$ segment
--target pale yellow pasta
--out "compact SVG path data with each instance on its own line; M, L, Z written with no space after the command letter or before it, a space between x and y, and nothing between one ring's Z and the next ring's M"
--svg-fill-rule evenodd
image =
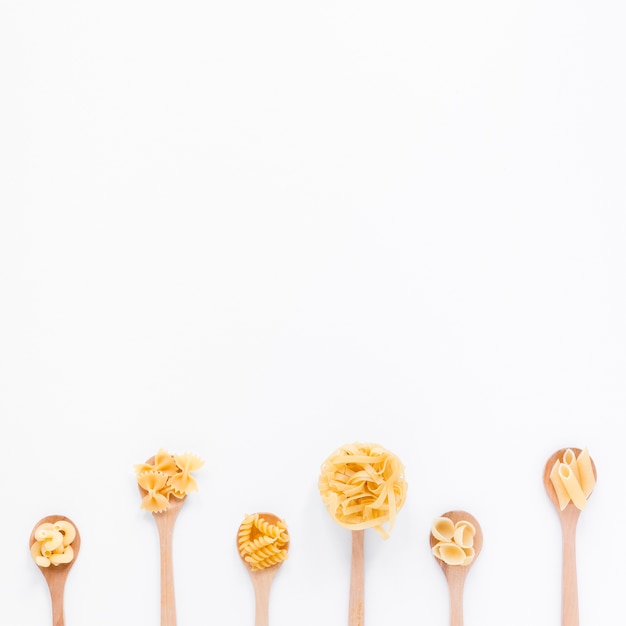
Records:
M565 487L572 502L578 509L583 510L586 506L587 499L570 465L563 463L559 467L559 477Z
M42 523L35 529L33 535L35 540L32 544L30 549L31 555L36 564L42 567L57 566L62 564L66 564L72 561L74 557L74 552L71 545L76 536L76 530L74 526L65 520L58 520L54 523L48 522Z
M386 540L393 527L397 514L405 502L407 486L404 476L404 466L398 457L378 444L366 443L355 443L340 447L330 455L322 465L318 485L322 500L332 518L340 525L352 530L373 528Z
M473 524L466 520L460 520L455 523L448 517L442 516L435 519L431 525L431 533L438 541L433 545L432 550L433 554L439 559L450 565L460 565L465 566L472 562L475 552L473 547L476 530Z
M60 531L63 535L63 545L66 546L70 545L74 541L76 534L76 530L74 526L70 523L64 520L60 520L54 523L54 528Z
M134 465L139 486L146 492L141 503L142 508L154 513L164 512L170 505L169 498L173 496L180 499L185 497L189 492L198 490L197 482L191 473L199 469L205 463L198 457L188 453L181 455L173 455L164 450L160 449L155 456L153 463L143 463Z
M559 475L559 468L561 464L561 461L557 459L554 464L550 473L550 478L556 494L560 510L564 509L570 501L570 497L565 486L562 481Z
M595 485L596 480L592 462L587 449L580 452L577 457L572 449L568 448L563 454L562 458L555 461L550 473L550 479L556 494L560 510L562 510L571 502L581 510L585 509L587 500Z
M572 450L568 448L564 453L562 462L569 466L577 483L580 483L580 479L577 462L575 454Z
M454 542L462 548L472 548L475 534L475 528L469 521L460 521L455 524L454 538Z
M167 484L167 475L154 471L146 471L137 477L138 483L141 488L145 490L146 494L143 498L141 504L141 508L157 513L161 512L167 509L169 505L168 497L162 493Z
M468 548L463 548L463 549L465 553L466 557L462 565L466 566L466 565L470 564L473 560L475 555L475 550L472 546Z
M74 556L73 550L71 546L67 546L62 552L55 552L49 556L50 563L53 565L59 565L64 563L68 563L72 561Z
M586 497L590 495L596 483L596 480L590 456L588 450L585 448L579 455L577 459L577 463L579 474L581 487Z
M446 542L450 542L454 536L455 530L455 525L449 517L437 517L433 522L431 531L434 537L440 541Z
M270 522L257 513L245 517L238 530L237 542L240 555L253 571L261 570L284 561L288 555L289 536L285 522L281 519L276 523Z
M439 542L433 546L432 550L434 555L441 560L450 565L463 565L466 560L467 556L463 548L452 542Z
M197 482L190 472L200 469L204 462L196 456L187 453L182 455L174 455L174 460L179 471L172 475L170 481L170 485L176 493L187 493L198 490Z

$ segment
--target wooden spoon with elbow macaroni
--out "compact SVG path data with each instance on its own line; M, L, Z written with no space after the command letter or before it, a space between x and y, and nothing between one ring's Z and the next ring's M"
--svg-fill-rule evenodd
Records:
M450 598L450 626L463 626L463 597L465 581L469 570L482 550L483 538L482 529L475 517L465 511L459 510L454 510L445 513L440 517L449 519L454 524L461 522L469 522L475 530L473 537L473 557L468 564L450 564L435 556L435 559L440 566L448 583ZM432 550L439 541L431 531L430 538L430 544Z
M57 565L52 564L45 566L37 564L38 567L45 579L49 589L52 606L52 622L53 626L64 626L65 622L64 613L64 593L66 581L69 573L75 562L80 549L81 540L80 535L76 526L70 519L62 515L48 515L37 522L31 533L29 543L29 548L33 553L33 547L38 541L37 533L39 528L43 525L50 524L54 525L58 522L65 522L70 524L76 532L70 544L73 554L71 560L65 563L60 563Z
M242 554L240 538L245 527L246 521L240 525L237 535L237 548L242 562L248 571L253 586L255 598L255 626L268 626L269 620L269 598L272 583L276 575L278 570L283 563L289 548L289 538L283 544L284 556L283 560L278 561L265 567L255 568L254 564ZM284 523L279 517L271 513L264 512L256 514L261 520L275 527ZM285 528L285 536L288 537Z

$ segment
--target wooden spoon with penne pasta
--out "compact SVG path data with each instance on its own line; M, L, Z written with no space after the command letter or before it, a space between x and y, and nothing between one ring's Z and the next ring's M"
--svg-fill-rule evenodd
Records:
M70 570L74 564L80 548L80 535L77 528L69 518L61 515L50 515L41 519L34 527L30 535L29 544L32 558L38 566L48 585L52 604L52 626L64 626L64 594L65 584ZM54 533L60 533L64 536L58 547L53 547L55 542Z
M459 510L453 510L445 513L434 521L431 529L430 540L431 549L436 560L440 566L448 583L450 604L450 626L463 626L463 596L466 577L472 565L482 549L483 539L482 529L475 517L465 511Z
M255 626L268 626L269 620L269 600L271 585L278 570L287 557L290 540L285 522L272 513L263 512L247 515L237 531L237 548L242 562L248 571L253 586L255 597Z
M597 475L595 465L587 450L572 447L559 449L549 458L544 468L543 481L547 494L556 509L560 521L562 534L562 563L561 618L562 626L579 626L579 617L576 560L576 528L581 511L586 507L587 500L595 485Z

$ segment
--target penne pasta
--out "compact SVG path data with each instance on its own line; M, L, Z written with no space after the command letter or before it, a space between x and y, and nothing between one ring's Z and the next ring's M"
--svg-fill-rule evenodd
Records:
M582 511L586 506L587 499L593 490L596 480L593 464L587 449L580 451L577 457L573 449L567 448L561 458L556 460L550 472L549 476L557 498L560 510L564 510L570 502Z

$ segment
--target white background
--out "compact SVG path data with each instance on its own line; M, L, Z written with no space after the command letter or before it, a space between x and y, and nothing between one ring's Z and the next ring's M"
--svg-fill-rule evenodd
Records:
M27 551L30 529L45 514L67 514L81 531L82 548L66 587L67 626L156 626L159 622L158 541L151 515L141 510L132 467L162 448L201 455L200 491L189 497L176 523L174 545L178 622L182 626L253 624L253 591L235 548L236 529L246 513L269 510L285 518L292 534L290 556L273 583L270 611L271 626L346 626L351 534L329 518L316 491L319 466L337 446L354 441L376 441L395 452L406 466L409 495L388 541L366 532L366 625L448 624L446 582L428 547L430 520L448 509L467 509L481 522L485 543L464 588L466 626L552 626L560 623L560 527L540 480L547 457L562 446L588 447L598 469L598 484L577 529L581 625L610 624L623 612L626 506L621 428L626 414L626 233L625 10L618 0L492 0L420 2L245 0L218 2L0 0L0 450L4 469L0 625L37 626L51 622L47 587Z

